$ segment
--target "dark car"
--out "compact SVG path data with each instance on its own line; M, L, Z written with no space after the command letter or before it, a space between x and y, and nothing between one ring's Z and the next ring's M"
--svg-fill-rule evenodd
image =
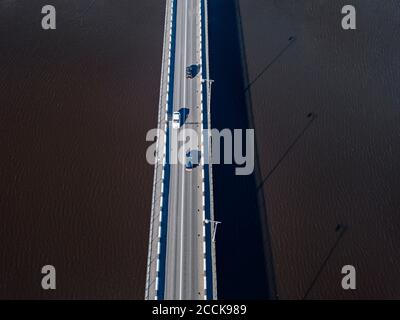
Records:
M197 68L195 65L191 65L186 68L186 78L187 78L191 79L195 77Z
M190 172L190 170L191 172L194 166L193 163L192 154L191 156L191 152L190 150L186 153L185 162L185 170Z

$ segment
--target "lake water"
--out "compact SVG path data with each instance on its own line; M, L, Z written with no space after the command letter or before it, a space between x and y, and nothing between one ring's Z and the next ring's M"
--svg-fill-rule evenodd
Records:
M215 81L212 100L213 124L220 128L254 128L256 136L257 168L253 177L234 177L233 168L214 166L216 218L222 222L217 239L219 297L311 299L400 298L399 252L400 200L400 94L398 88L400 77L400 8L397 1L351 1L357 11L357 31L344 31L341 27L341 9L347 2L339 0L277 1L245 0L210 2L211 75ZM345 291L341 287L343 265L354 265L357 273L357 291Z
M157 121L165 4L155 0L141 2L124 0L118 2L101 0L91 1L72 0L68 1L51 1L57 11L57 30L43 32L41 25L43 1L0 1L0 144L1 148L0 167L0 298L118 298L143 299L144 295L153 174L153 167L146 163L146 131L157 126ZM57 288L54 292L41 290L41 267L47 264L55 265L57 274Z

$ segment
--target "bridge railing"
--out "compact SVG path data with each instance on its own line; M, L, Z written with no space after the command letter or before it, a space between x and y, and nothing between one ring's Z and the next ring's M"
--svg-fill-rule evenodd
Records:
M210 160L211 154L211 138L209 135L211 131L211 94L210 90L211 88L209 66L208 27L208 0L200 0L200 13L201 35L201 55L202 77L205 81L202 82L202 115L203 123L204 133L203 141L204 141L205 156ZM206 272L206 281L205 285L206 289L206 299L217 299L216 274L216 261L214 244L212 241L212 232L213 228L212 223L208 223L205 228L205 239L206 253L205 258ZM212 163L208 161L203 165L204 175L204 209L205 219L213 221L214 219L213 192Z
M145 299L163 299L165 282L165 270L167 231L170 166L169 161L169 131L168 120L173 108L173 101L172 97L174 85L174 79L176 20L176 0L167 0L166 5L166 9L164 31L164 39L160 91L159 109L158 120L158 129L163 130L166 138L161 148L158 144L161 139L157 138L156 161L154 170L152 202L149 243L146 280ZM162 149L162 164L159 163L160 151ZM157 245L153 242L157 240Z

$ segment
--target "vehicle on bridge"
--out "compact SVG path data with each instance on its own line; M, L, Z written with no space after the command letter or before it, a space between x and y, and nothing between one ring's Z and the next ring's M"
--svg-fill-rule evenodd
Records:
M192 79L192 78L196 77L196 76L198 72L199 67L196 65L191 65L186 68L186 78Z
M173 115L172 123L172 127L173 129L177 129L179 128L181 123L181 119L180 112L174 112Z
M185 158L185 167L186 171L190 171L196 168L200 163L200 159L201 155L199 150L193 150L189 149L186 153Z
M186 151L185 164L185 170L190 172L190 170L191 172L194 166L193 163L192 153L191 155L191 150L189 149L187 153Z

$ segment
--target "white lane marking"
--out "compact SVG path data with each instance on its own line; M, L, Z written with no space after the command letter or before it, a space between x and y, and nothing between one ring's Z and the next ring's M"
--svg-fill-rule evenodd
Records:
M185 173L185 167L186 166L182 165L182 199L181 222L181 233L180 256L180 295L179 293L180 300L182 300L183 290L183 235L183 231L184 225L183 221L184 213L184 195ZM184 31L185 29L184 36L184 60L183 66L184 64L184 71L186 67L187 40L187 17L188 1L185 1L185 14ZM183 83L183 102L186 103L186 78L184 78ZM183 125L183 137L185 137L185 128Z

